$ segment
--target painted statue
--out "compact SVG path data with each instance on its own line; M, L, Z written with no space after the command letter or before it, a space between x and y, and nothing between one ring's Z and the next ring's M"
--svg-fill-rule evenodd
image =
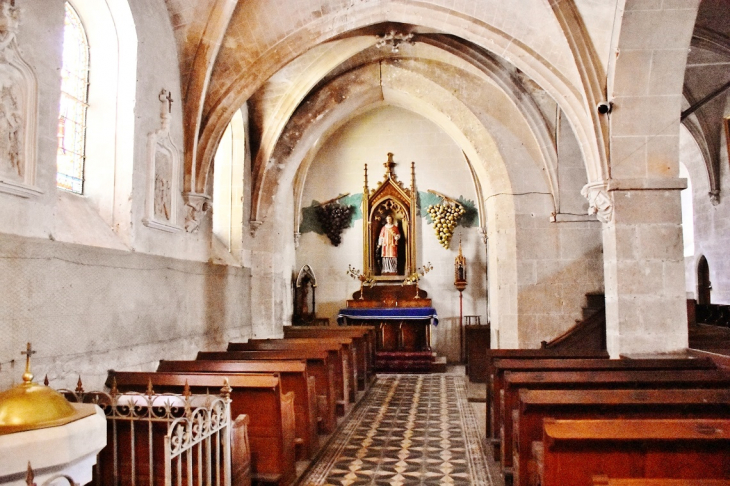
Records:
M397 225L393 223L393 219L390 215L386 217L386 222L381 229L378 241L378 247L381 251L382 263L382 267L381 274L385 275L388 274L394 275L398 273L397 266L397 253L398 241L400 238L400 233Z

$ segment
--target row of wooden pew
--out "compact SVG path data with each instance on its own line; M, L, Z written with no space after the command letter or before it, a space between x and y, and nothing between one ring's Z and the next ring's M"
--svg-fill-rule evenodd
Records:
M604 351L581 353L545 349L537 350L488 350L487 355L487 436L493 447L494 459L499 462L506 484L529 486L612 484L657 484L650 481L676 480L678 484L695 484L688 481L715 481L706 484L730 484L730 358L698 352L688 357L610 360Z
M285 339L253 339L245 343L230 343L226 352L199 352L195 361L161 361L156 372L129 372L110 370L106 385L122 392L142 392L153 389L155 393L182 393L186 386L193 394L219 390L226 378L231 389L231 415L234 419L242 413L249 417L248 431L252 479L254 484L288 485L295 480L296 460L312 459L320 447L319 434L331 434L337 426L337 417L345 415L361 393L369 387L374 377L375 330L368 326L328 327L285 327ZM236 457L231 458L235 470Z

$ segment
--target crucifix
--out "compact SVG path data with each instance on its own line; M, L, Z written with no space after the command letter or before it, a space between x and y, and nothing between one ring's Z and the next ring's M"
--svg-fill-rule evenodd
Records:
M164 103L166 100L168 103L168 112L171 113L172 104L174 100L173 99L170 92L163 88L159 96L159 100Z
M26 355L26 367L25 372L22 377L25 383L29 383L33 380L33 375L30 370L30 359L33 354L36 354L37 351L32 350L31 342L28 341L26 351L21 352L22 355Z

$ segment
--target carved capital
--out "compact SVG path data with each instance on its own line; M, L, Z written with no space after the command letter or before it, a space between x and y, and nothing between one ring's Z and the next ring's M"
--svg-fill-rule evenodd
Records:
M581 191L581 195L587 199L589 204L588 215L595 215L600 222L605 223L611 222L613 217L613 203L607 191L605 182L586 184Z
M299 247L301 237L301 233L299 232L294 232L294 239L295 249L298 249Z
M210 198L207 194L193 193L188 192L183 194L187 212L185 223L185 228L187 232L192 233L198 230L204 214L210 208Z

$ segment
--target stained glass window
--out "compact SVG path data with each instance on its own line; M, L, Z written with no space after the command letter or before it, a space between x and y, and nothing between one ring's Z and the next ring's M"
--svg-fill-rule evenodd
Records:
M83 185L85 149L86 115L88 103L89 49L85 31L78 15L71 5L66 1L65 8L65 17L60 109L58 129L57 174L57 187L79 194L83 194Z

